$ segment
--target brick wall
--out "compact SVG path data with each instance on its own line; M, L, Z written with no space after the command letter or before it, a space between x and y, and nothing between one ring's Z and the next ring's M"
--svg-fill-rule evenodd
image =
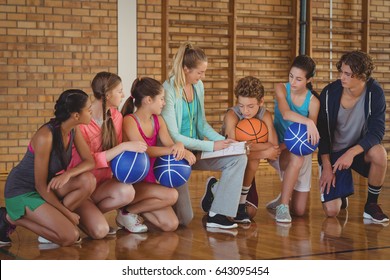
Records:
M117 4L115 0L68 1L46 0L0 0L0 160L0 174L8 171L20 160L24 153L29 140L38 127L49 119L53 114L54 102L62 91L69 88L80 88L91 94L89 85L91 80L96 73L103 70L117 73Z
M0 173L8 171L21 159L30 138L36 129L51 117L55 100L64 89L74 87L83 89L90 93L89 84L95 73L103 70L117 72L117 0L66 1L48 0L0 0L0 129ZM287 80L289 66L293 56L291 52L296 41L291 32L294 16L291 0L236 0L236 64L229 65L229 44L230 40L229 17L231 10L229 0L207 1L169 0L168 37L168 65L162 65L162 23L163 17L161 0L137 0L138 43L138 76L151 76L163 82L162 67L170 68L171 59L181 42L189 40L204 48L210 59L205 81L207 118L217 130L220 126L223 113L232 100L230 95L232 88L228 80L237 80L246 75L253 75L263 79L266 91L266 106L273 111L273 89L276 82ZM390 1L370 0L370 52L377 64L375 76L385 88L389 109L390 71ZM361 12L361 0L333 0L333 17L340 20L333 22L333 80L337 77L334 66L342 51L360 48L362 35ZM317 0L313 2L313 57L316 61L318 69L314 84L318 92L329 80L330 73L329 28L329 0ZM389 120L386 127L386 147L390 151ZM230 76L230 69L235 66L235 77Z
M209 58L209 66L204 80L206 91L205 107L208 121L218 130L220 127L224 111L230 105L229 96L233 88L227 83L231 78L236 81L243 76L252 75L259 77L264 83L266 93L265 104L269 110L273 111L274 83L287 81L289 66L294 56L291 51L297 39L291 32L294 22L294 11L291 0L268 1L236 0L236 63L232 66L229 61L229 42L231 34L229 24L230 0L214 1L199 1L169 0L168 11L168 48L169 56L168 67L169 69L172 57L181 42L190 40L204 49ZM330 51L330 19L329 0L312 0L313 23L312 42L313 49L312 56L317 63L317 74L313 83L315 89L319 92L329 81L337 79L337 72L335 65L343 52L361 48L362 38L362 0L333 0L333 10L332 51ZM160 1L139 0L138 5L138 62L138 75L148 75L162 81L167 77L162 77L161 55L162 41L162 20L164 20ZM370 26L369 51L376 63L376 69L374 75L384 87L386 95L388 112L390 107L390 2L382 0L370 0ZM384 144L387 150L390 150L390 113L387 113L386 134ZM235 77L230 77L230 67L235 67Z
M332 80L336 79L338 74L335 64L344 52L348 51L361 49L363 24L362 19L362 10L361 1L353 1L333 0L333 14L331 19L329 5L329 1L324 0L313 1L313 58L317 61L318 68L315 86L320 91L330 80L331 73L333 77ZM376 67L372 76L377 79L383 87L385 91L387 104L386 125L386 132L384 140L384 145L389 152L390 148L390 43L390 2L381 0L370 0L370 16L369 41L368 46L370 55L372 56ZM332 50L330 47L330 25L333 24L332 37Z

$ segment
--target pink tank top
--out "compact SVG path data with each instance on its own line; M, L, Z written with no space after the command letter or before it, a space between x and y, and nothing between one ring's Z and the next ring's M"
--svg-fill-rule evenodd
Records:
M152 114L154 126L154 130L152 136L150 137L146 136L144 133L136 116L132 114L128 115L130 116L136 121L138 129L142 137L149 147L150 146L156 146L157 144L157 138L160 126L159 123L157 115ZM143 181L145 182L156 183L156 179L153 172L153 168L156 158L150 158L150 167L149 171L147 175Z

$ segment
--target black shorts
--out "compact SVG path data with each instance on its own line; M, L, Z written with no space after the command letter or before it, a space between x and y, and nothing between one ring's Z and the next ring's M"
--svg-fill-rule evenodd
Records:
M353 194L354 192L354 187L352 175L352 169L364 177L367 178L369 173L370 167L370 163L367 163L364 159L365 154L363 151L360 155L355 156L351 166L349 169L337 170L335 174L336 178L336 182L335 187L331 187L328 194L324 193L321 194L321 201L324 202L330 201L339 198L343 198ZM330 154L330 158L332 166L349 148L336 152ZM322 171L322 165L321 168Z

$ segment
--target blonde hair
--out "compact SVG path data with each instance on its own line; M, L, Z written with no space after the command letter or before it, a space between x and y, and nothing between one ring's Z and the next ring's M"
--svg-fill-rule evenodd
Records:
M174 77L174 87L178 95L180 88L184 87L186 83L185 75L184 71L184 67L186 67L190 70L197 67L200 62L207 62L207 57L202 49L193 45L191 42L184 42L179 48L173 59L173 65L171 70L169 74L169 78Z

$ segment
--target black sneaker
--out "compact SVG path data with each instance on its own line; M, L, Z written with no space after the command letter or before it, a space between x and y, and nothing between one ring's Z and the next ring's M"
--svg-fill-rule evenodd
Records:
M205 212L209 212L210 209L213 201L214 200L214 196L212 192L212 186L219 181L214 177L209 177L207 181L206 180L206 185L205 192L202 198L201 199L201 209Z
M239 204L239 205L236 217L233 220L238 223L251 223L250 217L248 215L246 211L246 205L244 204Z
M0 207L0 245L10 245L12 241L11 240L9 237L9 235L13 232L16 227L16 226L10 224L6 219L6 210L4 207Z
M207 219L207 221L206 226L209 227L214 228L231 229L236 228L238 227L237 223L233 222L226 217L226 216L218 214L214 215L216 216L210 217L208 214Z
M376 203L368 203L370 204L366 204L365 207L363 217L366 219L370 219L374 221L375 222L381 223L384 222L388 222L389 220L388 216L385 214L383 212L379 205Z
M341 198L341 203L342 201L340 209L342 210L343 209L347 209L348 207L348 197L345 197Z

